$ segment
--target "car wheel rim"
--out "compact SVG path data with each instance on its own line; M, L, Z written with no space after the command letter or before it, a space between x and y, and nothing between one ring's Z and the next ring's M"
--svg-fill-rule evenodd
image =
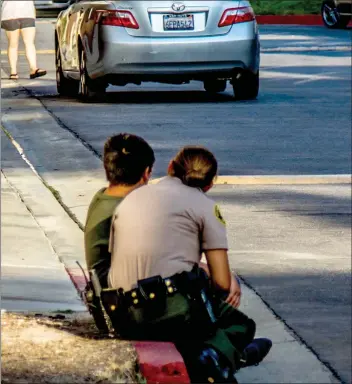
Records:
M330 26L334 26L338 21L336 10L333 8L332 8L326 4L325 3L323 10L323 17L326 24Z

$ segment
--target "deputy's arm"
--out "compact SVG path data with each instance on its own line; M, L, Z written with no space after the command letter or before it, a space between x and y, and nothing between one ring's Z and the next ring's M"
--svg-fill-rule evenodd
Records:
M231 284L231 273L228 258L227 251L223 249L217 249L213 250L205 250L204 252L206 257L211 279L215 287L216 288L223 291L229 291Z

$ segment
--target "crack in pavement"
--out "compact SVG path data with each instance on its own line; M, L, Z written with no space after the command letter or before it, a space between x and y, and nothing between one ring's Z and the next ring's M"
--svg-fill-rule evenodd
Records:
M84 232L84 227L77 217L63 201L58 191L47 183L40 175L36 170L33 165L26 156L25 152L21 146L3 126L1 126L2 129L24 161L29 167L36 176L46 188L47 188L69 216L73 222L75 222L80 229ZM22 198L21 196L22 202L26 205L27 209L29 209ZM4 176L11 185L12 185L6 177L4 174ZM18 195L20 196L19 190ZM15 188L14 186L11 187ZM33 214L32 215L34 218Z

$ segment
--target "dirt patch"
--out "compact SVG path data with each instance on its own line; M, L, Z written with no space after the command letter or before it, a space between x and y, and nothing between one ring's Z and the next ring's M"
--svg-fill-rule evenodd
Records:
M120 383L144 383L145 381L138 371L137 358L134 348L129 342L100 336L96 329L89 315L73 314L66 315L58 314L42 315L10 313L4 312L1 317L2 345L2 383L97 383L101 384Z

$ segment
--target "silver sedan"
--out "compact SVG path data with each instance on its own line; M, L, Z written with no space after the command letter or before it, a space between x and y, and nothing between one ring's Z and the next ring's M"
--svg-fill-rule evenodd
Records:
M224 92L228 79L233 86L235 99L254 99L258 96L259 83L260 47L258 29L254 13L248 1L169 1L165 0L153 1L77 1L60 14L57 20L55 37L56 49L57 87L60 95L80 96L84 100L89 100L104 92L109 84L123 86L130 83L139 85L143 82L155 82L173 84L184 84L194 80L203 82L205 90L213 93Z

